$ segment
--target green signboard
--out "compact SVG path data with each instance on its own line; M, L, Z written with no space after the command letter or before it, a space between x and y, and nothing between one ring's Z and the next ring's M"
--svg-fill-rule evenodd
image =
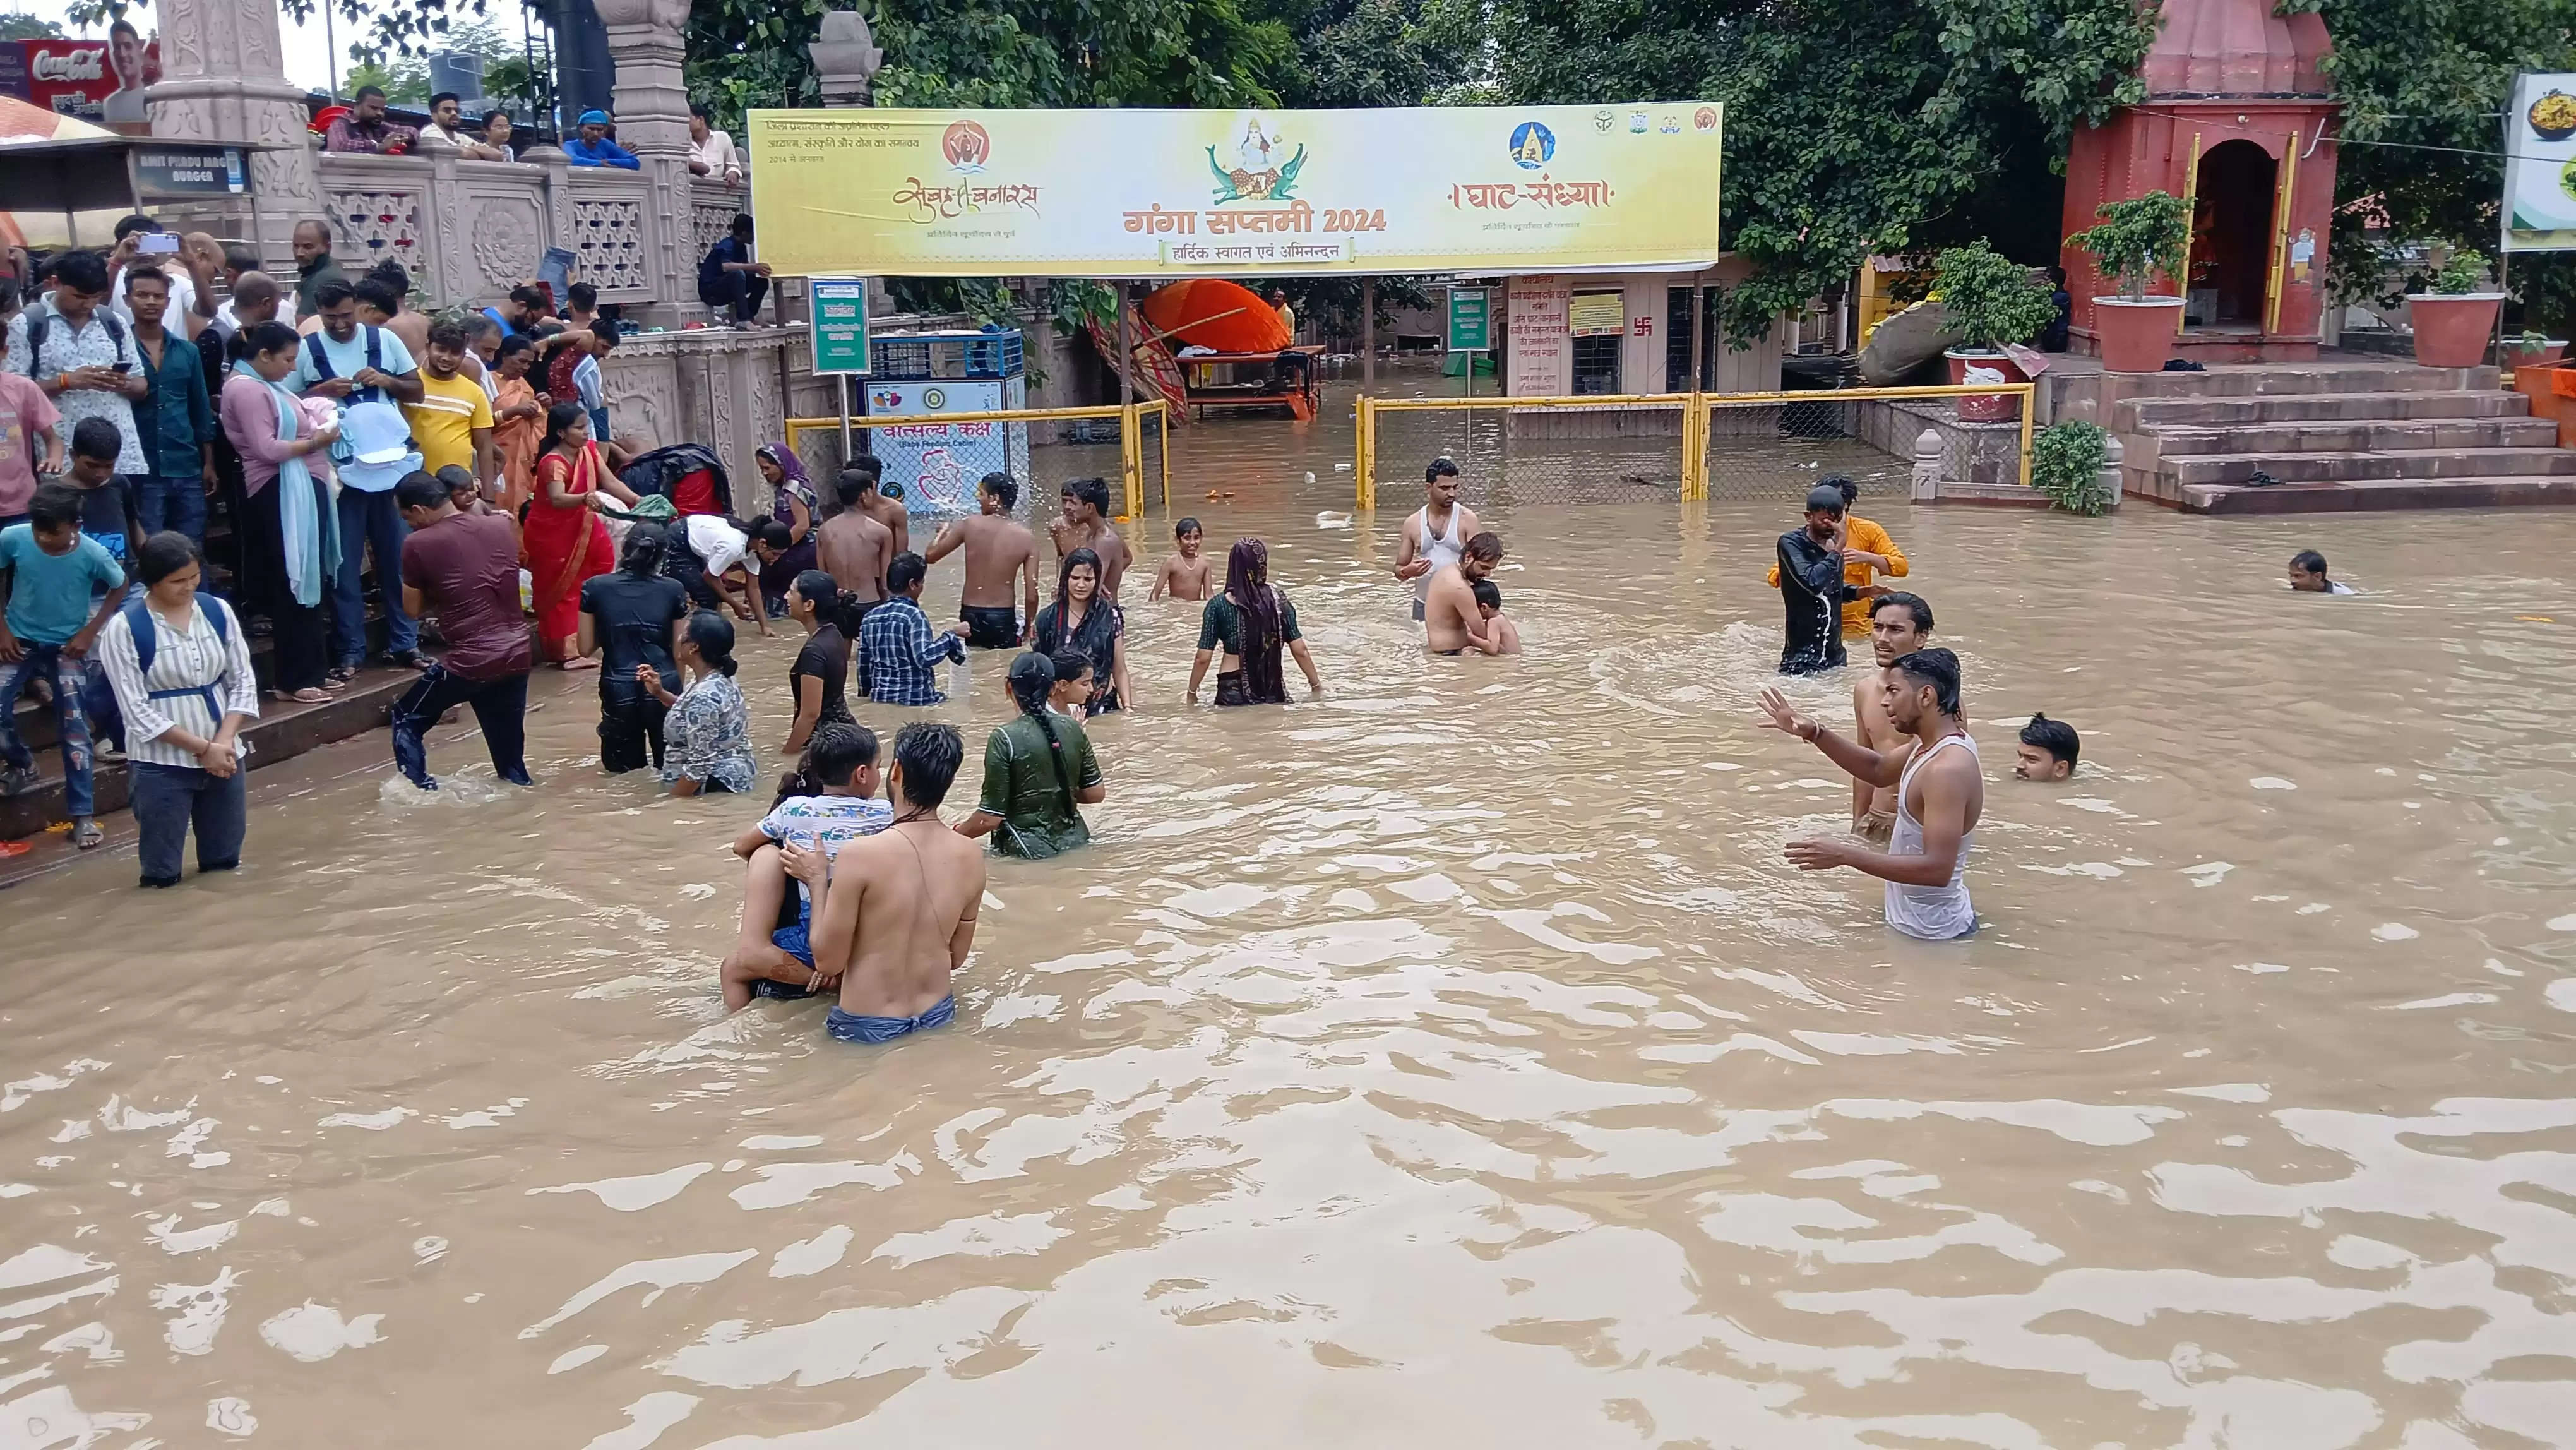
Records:
M1448 293L1447 324L1447 348L1453 352L1488 351L1493 345L1490 333L1491 288L1479 287L1452 287Z
M811 340L814 372L819 375L866 375L872 371L870 349L866 279L860 278L813 277L808 279L811 308Z

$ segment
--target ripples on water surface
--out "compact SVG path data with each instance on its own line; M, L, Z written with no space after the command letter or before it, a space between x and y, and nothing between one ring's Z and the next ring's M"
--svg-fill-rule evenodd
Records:
M1819 755L1750 725L1778 628L1760 573L1786 509L1633 505L1505 511L1506 591L1534 652L1520 663L1423 661L1385 568L1411 490L1348 530L1316 526L1349 478L1252 423L1186 437L1183 491L1213 540L1265 532L1334 692L1286 713L1179 710L1196 607L1135 606L1130 647L1148 711L1097 730L1112 784L1088 853L998 867L956 1029L870 1053L828 1042L817 1009L767 1004L724 1021L711 982L739 898L727 841L760 802L661 800L592 772L587 685L554 686L530 735L541 788L495 799L476 745L449 736L434 759L464 790L427 806L385 789L382 734L262 775L242 877L139 898L128 856L7 892L0 1152L0 1445L561 1446L1174 1445L2515 1447L2576 1444L2576 1098L2564 1086L2576 992L2568 515L2373 517L2287 525L1915 510L1878 498L1967 670L1990 796L1971 876L1987 931L1954 948L1892 940L1860 878L1788 871L1778 846L1846 820L1848 786ZM2012 731L2041 707L2083 728L2087 764L2066 788L2010 781ZM2281 559L2314 541L2367 596L2330 602L2279 593ZM784 735L785 640L745 649L760 738ZM989 654L959 718L977 741L1005 701ZM1798 689L1839 713L1841 682Z

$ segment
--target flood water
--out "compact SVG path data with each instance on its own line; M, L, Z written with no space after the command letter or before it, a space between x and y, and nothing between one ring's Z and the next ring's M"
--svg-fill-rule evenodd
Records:
M1985 930L1943 947L1892 938L1872 881L1786 868L1782 843L1846 823L1849 785L1813 750L1752 724L1780 628L1762 573L1790 502L1499 507L1504 591L1531 648L1521 661L1425 660L1388 567L1413 491L1390 463L1382 512L1350 522L1347 430L1247 420L1181 434L1175 500L1229 540L1266 535L1330 689L1285 711L1183 708L1196 606L1129 604L1139 712L1095 729L1110 784L1087 852L997 865L954 1027L877 1050L828 1041L819 1004L720 1012L712 968L734 933L739 870L726 848L763 796L675 801L595 771L589 683L543 676L529 743L537 789L503 794L462 728L436 738L441 800L408 796L377 733L259 773L245 871L144 897L128 853L0 893L0 1446L571 1447L1099 1446L2402 1447L2576 1445L2576 817L2565 703L2576 691L2575 516L2546 512L2217 523L2147 510L2104 521L1864 500L1902 543L1966 675L1989 791L1969 875ZM2038 708L2083 730L2083 771L2061 787L2010 779L2013 732ZM744 647L757 740L784 738L789 640ZM978 655L971 697L942 711L979 739L1005 712L1001 655ZM2313 543L2362 597L2287 596L2282 560ZM1838 720L1847 680L1792 691Z

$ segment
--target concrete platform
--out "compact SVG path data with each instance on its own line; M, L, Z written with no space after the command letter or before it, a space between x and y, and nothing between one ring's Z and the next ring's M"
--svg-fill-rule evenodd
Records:
M364 670L350 686L326 703L302 705L263 700L261 717L245 728L244 736L252 745L251 768L255 772L283 763L327 743L386 728L391 705L419 678L418 671L390 667ZM0 798L0 841L38 837L56 823L66 823L59 751L55 747L48 710L43 716L44 730L29 741L37 767L47 777L40 787L17 796ZM101 818L126 810L129 775L122 764L103 764L94 773L95 806Z

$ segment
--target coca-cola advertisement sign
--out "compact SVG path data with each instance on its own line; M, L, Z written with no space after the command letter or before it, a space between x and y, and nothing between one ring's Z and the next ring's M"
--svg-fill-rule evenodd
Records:
M119 23L105 39L36 39L0 43L0 50L16 52L0 62L0 85L32 104L96 124L143 130L149 122L144 100L145 88L160 78L157 38L148 42L129 25Z

